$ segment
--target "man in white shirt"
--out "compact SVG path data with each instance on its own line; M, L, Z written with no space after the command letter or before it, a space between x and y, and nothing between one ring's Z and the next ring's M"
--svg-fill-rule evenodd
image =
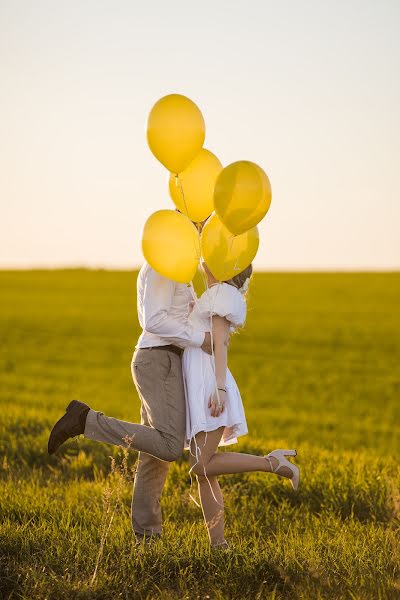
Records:
M54 426L49 437L48 451L51 455L68 439L82 433L87 438L139 450L138 466L135 478L132 502L132 528L138 540L147 539L151 536L160 536L162 532L162 521L160 499L170 464L182 455L185 435L185 399L182 375L181 356L186 345L200 347L206 352L211 353L211 334L195 330L188 321L189 303L193 298L189 286L172 281L160 275L145 262L139 273L137 281L137 305L139 322L143 330L137 343L132 361L132 374L141 402L141 424L132 423L113 418L92 409L85 403L73 400L66 409L66 413Z

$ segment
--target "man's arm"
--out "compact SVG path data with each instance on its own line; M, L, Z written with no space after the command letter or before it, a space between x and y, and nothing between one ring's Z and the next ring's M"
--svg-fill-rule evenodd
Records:
M180 320L172 318L167 314L171 306L176 283L156 273L153 269L149 269L144 283L143 306L143 328L147 331L167 340L171 343L176 344L182 347L191 346L201 347L206 340L207 336L202 332L192 327L187 318Z

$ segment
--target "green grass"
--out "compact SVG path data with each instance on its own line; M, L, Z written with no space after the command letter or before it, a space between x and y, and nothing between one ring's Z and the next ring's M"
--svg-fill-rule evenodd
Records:
M139 420L139 402L130 376L130 361L139 330L136 315L135 273L75 270L58 271L0 272L1 307L0 384L0 598L17 599L213 598L364 599L400 598L400 471L398 457L400 434L400 274L256 274L250 293L247 326L231 341L229 362L243 395L249 430L236 449L263 454L277 447L296 447L302 476L299 492L293 492L288 481L264 473L220 477L226 501L226 534L234 550L222 556L210 553L200 511L190 499L187 454L172 466L163 497L164 540L142 551L134 547L130 523L131 485L136 453L130 451L127 477L110 471L110 455L123 464L119 449L80 438L65 445L56 456L49 457L46 448L49 430L72 397L82 399L96 409L120 418ZM108 523L107 507L115 513L93 581L103 529Z

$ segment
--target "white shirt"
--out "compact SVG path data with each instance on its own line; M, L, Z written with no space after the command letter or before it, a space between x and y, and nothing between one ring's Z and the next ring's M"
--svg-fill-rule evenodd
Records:
M188 321L189 311L189 302L193 300L190 288L187 284L177 283L162 276L152 269L149 264L145 263L140 270L137 279L137 308L139 322L143 330L137 342L136 349L172 344L184 348L188 346L202 347L205 336L205 332L196 328Z

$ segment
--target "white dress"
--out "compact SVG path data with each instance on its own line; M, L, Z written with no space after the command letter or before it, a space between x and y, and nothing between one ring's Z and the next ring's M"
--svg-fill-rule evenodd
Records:
M219 446L223 446L237 442L237 438L248 433L247 425L242 401L238 387L228 368L226 376L226 399L224 411L217 417L211 416L211 410L208 406L210 396L214 393L216 385L213 357L207 354L197 347L188 347L184 350L182 363L186 402L186 432L185 449L190 448L190 439L200 431L212 431L222 426L225 427ZM246 316L246 305L243 295L233 286L225 283L221 283L212 286L205 291L195 305L189 317L190 322L197 328L203 331L210 331L212 315L219 315L226 318L231 324L231 332L244 323Z

